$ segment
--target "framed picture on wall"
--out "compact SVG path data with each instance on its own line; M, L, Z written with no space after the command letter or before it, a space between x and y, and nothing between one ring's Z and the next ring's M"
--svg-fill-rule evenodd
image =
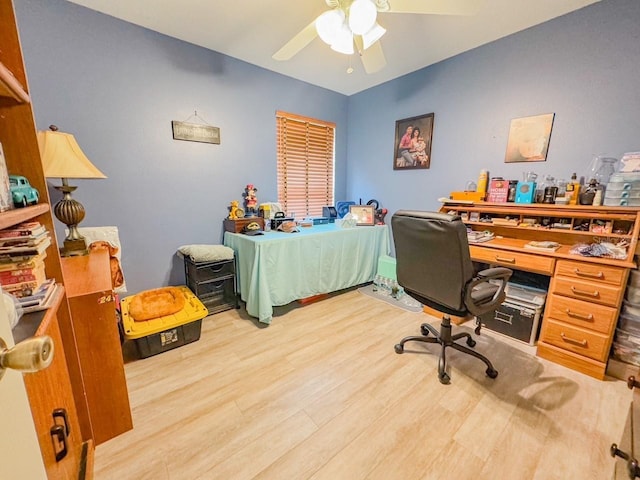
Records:
M375 223L375 211L373 205L351 205L349 208L349 213L355 218L357 226L373 226Z
M511 120L510 128L505 159L505 163L520 162L531 162L546 161L555 113L541 115L518 118Z
M434 119L434 113L430 113L423 115L404 119L396 120L393 168L395 170L422 169L430 168L432 138Z

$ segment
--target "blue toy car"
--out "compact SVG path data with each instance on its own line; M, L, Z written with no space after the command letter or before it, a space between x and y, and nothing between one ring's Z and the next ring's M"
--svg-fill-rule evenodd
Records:
M39 199L39 194L38 190L32 187L26 177L17 175L9 175L10 185L10 189L15 207L25 207L32 204L37 204Z

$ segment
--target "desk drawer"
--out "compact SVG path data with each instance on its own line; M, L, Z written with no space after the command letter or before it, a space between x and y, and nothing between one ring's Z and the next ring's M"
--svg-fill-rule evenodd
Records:
M470 253L473 260L496 264L519 269L537 272L549 275L553 274L555 263L554 257L548 257L541 255L535 255L482 247L470 245Z
M617 318L617 308L594 304L557 295L549 295L546 308L547 316L553 319L609 335L613 332Z
M545 342L559 347L565 350L571 351L602 362L606 361L609 353L610 343L610 336L586 330L549 319L545 319L544 325L540 339Z
M585 262L578 262L567 260L558 260L556 266L556 274L569 277L578 278L589 281L601 282L613 285L620 286L624 284L626 279L625 276L626 269L603 265L596 264L592 264Z
M617 307L619 303L622 293L622 287L616 287L592 282L588 282L572 278L556 276L553 281L553 293L588 302L592 302Z

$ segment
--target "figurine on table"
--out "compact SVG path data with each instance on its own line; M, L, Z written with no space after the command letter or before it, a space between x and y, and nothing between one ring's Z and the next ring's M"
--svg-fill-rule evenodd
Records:
M257 198L256 196L257 188L255 188L253 184L248 184L246 187L246 193L244 194L245 198L245 202L246 212L247 216L257 216Z

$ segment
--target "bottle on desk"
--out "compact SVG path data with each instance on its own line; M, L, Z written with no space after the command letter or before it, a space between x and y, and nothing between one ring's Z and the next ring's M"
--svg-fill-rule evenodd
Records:
M476 191L483 194L486 194L487 190L488 182L488 171L484 169L482 169L479 176Z
M574 205L578 204L578 199L581 186L577 179L577 174L574 172L571 177L570 181L566 187L566 196L569 197L569 204Z

